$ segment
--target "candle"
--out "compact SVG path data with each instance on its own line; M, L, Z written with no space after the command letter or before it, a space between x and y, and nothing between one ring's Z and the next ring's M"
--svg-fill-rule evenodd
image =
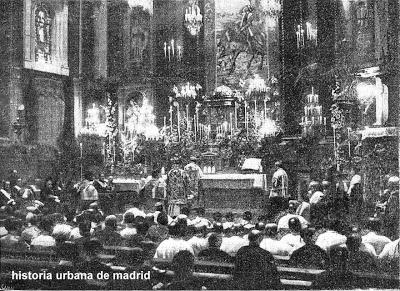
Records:
M105 142L103 142L102 149L103 159L104 164L106 160L106 151Z
M181 58L181 46L178 45L177 47L178 59L180 62Z
M196 125L198 131L199 125L199 120L198 113L198 109L196 106L196 114L195 112L196 116Z
M254 109L255 107L254 115L254 119L256 125L257 108L257 102L258 101L254 100Z
M235 101L234 107L235 105L234 109L235 119L235 128L238 128L237 115L237 104Z
M82 161L83 155L83 146L81 141L80 146L80 170L81 180L83 180L83 159Z
M172 119L173 115L172 116L173 112L172 106L170 106L170 111L169 109L170 117L170 129L172 134L172 129L173 123Z
M246 137L248 137L248 118L247 107L247 103L245 100L245 121L246 133Z
M187 131L189 131L189 105L186 105L186 112L187 126Z
M230 116L230 124L231 132L231 136L233 136L233 114L231 111Z
M350 139L351 129L349 126L348 131L348 152L350 158L351 156L351 144Z
M167 45L165 41L164 43L164 58L168 57L167 56L166 54L167 52Z
M178 103L177 110L177 114L178 130L178 141L180 141L180 118L179 109L179 105Z
M171 48L172 47L168 46L168 57L169 63L171 60Z
M172 53L173 57L175 56L175 52L174 39L172 39L171 42Z
M306 117L307 115L307 106L304 107L304 113Z
M328 125L327 124L327 120L325 116L324 118L324 126Z

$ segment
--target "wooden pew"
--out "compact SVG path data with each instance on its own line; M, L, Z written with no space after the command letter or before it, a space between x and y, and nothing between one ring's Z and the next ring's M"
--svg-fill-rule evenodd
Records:
M217 284L219 288L229 288L232 277L231 272L234 264L224 264L220 263L196 261L194 276L201 282L210 286ZM319 276L323 274L324 270L319 270L296 268L278 266L278 270L280 274L282 284L284 289L310 289L315 279ZM42 270L48 270L57 265L58 263L54 261L50 262L46 260L37 260L13 259L1 258L0 270L2 275L9 274L13 271L25 271L39 272ZM385 288L398 289L400 280L398 276L394 275L381 274L362 272L353 272L357 288ZM169 268L170 261L164 260L155 260L151 262L155 267L154 271L159 274L160 278L165 277L170 279L173 273ZM117 272L123 272L126 268L118 266L113 266L112 269ZM206 272L206 268L217 270L219 272ZM159 267L163 267L165 271L161 271Z

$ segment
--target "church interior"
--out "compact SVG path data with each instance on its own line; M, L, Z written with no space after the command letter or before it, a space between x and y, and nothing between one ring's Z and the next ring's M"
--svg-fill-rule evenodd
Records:
M43 269L42 261L58 267L58 249L35 250L30 240L23 252L12 250L9 236L20 222L19 232L32 226L27 217L33 215L43 222L43 232L50 217L74 215L70 225L78 230L77 241L65 239L85 248L84 235L78 235L85 216L90 211L93 232L107 225L109 216L114 216L121 234L130 227L138 234L149 217L154 220L140 239L126 239L115 248L103 243L99 263L111 273L127 262L123 257L136 256L134 248L140 248L145 261L151 263L152 280L98 280L97 289L196 289L200 286L209 289L325 289L329 280L337 288L355 289L360 288L397 288L399 284L399 111L400 89L400 0L27 0L0 0L0 150L1 230L1 279L15 289L69 289L64 280L49 285L50 280L15 279L11 272ZM262 236L266 237L272 224L277 224L279 239L292 231L289 220L294 214L302 224L302 229L315 230L314 243L322 248L330 263L323 266L292 264L296 247L284 255L271 252L277 264L278 285L258 285L238 273L240 248L230 253L232 261L216 264L201 263L194 246L194 272L189 279L178 278L181 271L174 270L174 261L183 258L158 255L161 245L143 243L151 227L160 226L157 216L168 215L167 233L173 234L182 219L194 238L199 237L211 244L210 238L222 236L222 248L252 245ZM361 237L363 246L368 225L380 225L379 232L388 240L376 242L380 247L359 265L373 264L380 270L376 275L372 269L334 271L330 249L318 244L328 227L341 222L343 245ZM227 244L228 239L239 237L247 242ZM282 233L279 223L287 214L287 221ZM87 289L94 288L89 281L80 279ZM312 215L301 216L307 206ZM127 213L134 213L134 219L129 223ZM351 247L346 246L349 258L353 255ZM88 239L87 249L96 243ZM348 266L357 264L348 258ZM132 264L124 266L132 272ZM99 220L92 218L101 212ZM41 259L33 263L31 257Z

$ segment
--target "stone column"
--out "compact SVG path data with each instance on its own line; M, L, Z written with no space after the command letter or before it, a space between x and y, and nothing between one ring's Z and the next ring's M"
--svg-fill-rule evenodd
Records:
M216 65L217 59L216 45L215 22L215 0L204 0L204 45L205 51L204 55L205 73L205 92L207 96L211 95L214 90L216 86Z

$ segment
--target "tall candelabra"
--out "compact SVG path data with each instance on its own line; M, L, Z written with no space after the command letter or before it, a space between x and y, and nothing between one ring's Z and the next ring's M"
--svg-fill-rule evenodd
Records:
M324 125L326 128L326 118L322 118L322 107L319 103L319 95L314 94L314 88L312 88L312 93L306 96L306 103L304 107L304 115L300 124L303 128L303 135L308 135L314 133L314 129L316 126L320 126Z
M188 30L191 35L195 36L199 33L201 28L203 24L203 17L201 13L200 8L197 3L197 1L193 1L190 7L188 7L185 11L185 15L184 22L185 26Z

